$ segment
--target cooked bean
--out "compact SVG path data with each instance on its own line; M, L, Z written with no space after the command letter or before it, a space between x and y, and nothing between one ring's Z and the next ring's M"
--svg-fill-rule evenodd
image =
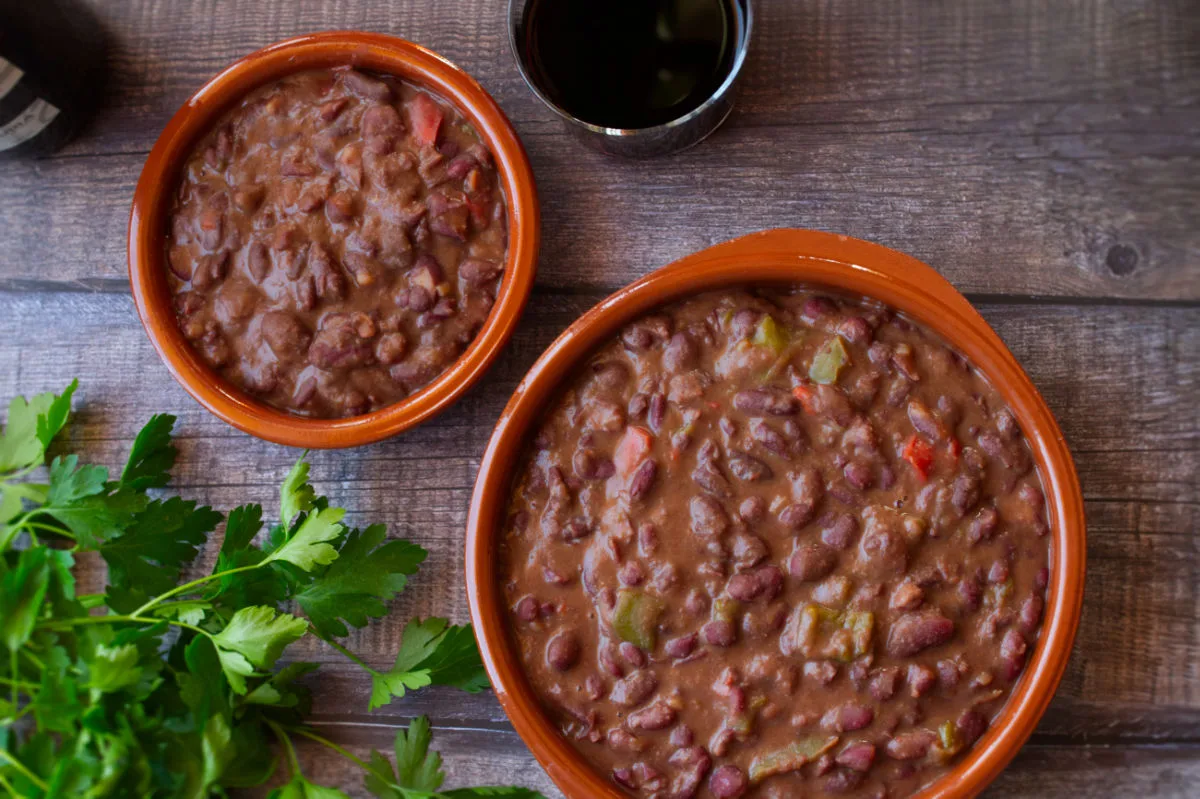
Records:
M870 725L874 719L874 711L866 705L851 703L847 703L830 709L821 719L821 725L823 729L836 734L863 729Z
M886 752L892 758L898 760L914 760L925 756L928 752L935 739L934 734L926 730L915 730L898 735L892 738L886 746Z
M749 423L749 430L752 438L768 450L778 455L788 455L791 449L786 439L761 419L752 419Z
M837 764L858 772L868 772L873 764L876 750L875 745L864 741L860 741L849 744L834 758Z
M858 523L855 518L847 514L841 514L833 519L832 523L822 529L821 538L826 545L836 550L844 550L852 545L854 537L858 531Z
M762 387L738 391L733 398L733 404L734 408L745 413L762 413L770 415L783 416L794 414L799 410L797 399L784 390L771 387Z
M392 88L386 83L353 69L349 69L341 72L341 80L348 90L364 99L379 102L383 102L392 99Z
M773 475L772 471L766 463L748 454L735 451L731 451L727 462L730 473L739 480L753 482L768 479Z
M638 467L630 478L629 489L630 498L636 500L641 499L647 495L654 484L658 472L657 463L652 459L645 459Z
M790 556L787 562L788 574L802 581L812 581L821 579L830 573L837 565L837 559L833 551L821 544L806 544L796 548Z
M954 635L954 623L936 611L925 611L918 613L905 613L893 622L889 631L886 647L889 654L894 657L908 657L926 649L947 642Z
M573 632L560 632L549 641L546 650L546 661L549 666L557 671L564 672L570 670L579 660L581 648L578 638Z
M753 496L747 498L740 503L738 511L739 515L744 521L752 523L760 521L765 516L767 509L765 501L760 497Z
M716 799L738 799L743 796L749 787L749 782L744 772L735 765L727 764L715 769L709 779L709 789Z
M631 730L654 731L665 729L673 724L677 717L676 711L660 700L632 713L626 718L626 724Z
M641 704L657 689L658 681L654 674L646 670L637 670L615 683L609 695L612 702L625 707L633 707Z
M705 624L701 629L701 635L706 643L720 647L730 647L736 640L736 630L732 622L717 620Z

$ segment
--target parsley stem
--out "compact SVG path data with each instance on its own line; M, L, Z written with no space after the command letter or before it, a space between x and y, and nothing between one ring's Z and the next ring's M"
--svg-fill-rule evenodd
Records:
M43 792L48 792L49 785L30 770L25 765L15 758L4 749L0 747L0 757L10 765Z
M286 730L307 738L328 748L354 763L361 768L365 770L369 770L369 765L363 760L337 744L303 727L296 727L288 726Z
M18 692L18 683L20 674L18 664L18 650L13 648L10 652L10 672L12 679L7 681L11 686L11 703L15 710L17 706L19 697Z
M361 658L339 643L318 633L314 627L310 623L310 631L337 651L373 675L377 675L380 673L371 667Z
M38 683L24 680L4 678L0 677L0 684L10 685L21 688L27 692L31 689L35 689L39 687Z
M75 626L104 623L139 623L153 625L165 622L169 625L187 629L212 639L211 633L197 626L171 619L149 618L131 614L132 615L119 615L91 616L81 617L38 625L39 629L57 630L68 629Z
M28 650L28 648L23 647L20 651L20 653L25 655L34 665L37 668L41 671L45 671L45 666L42 660ZM27 642L26 647L32 645L32 642Z
M31 530L36 529L74 540L76 540L75 536L66 529L39 522L27 521L22 526L22 528Z
M150 600L134 611L132 616L139 616L168 598L184 593L198 586L215 579L259 568L263 564L254 564L214 573L181 585Z
M276 736L284 746L293 778L299 777L303 778L302 772L293 746L290 737L284 729L277 723L269 719L264 719L270 728L275 732Z

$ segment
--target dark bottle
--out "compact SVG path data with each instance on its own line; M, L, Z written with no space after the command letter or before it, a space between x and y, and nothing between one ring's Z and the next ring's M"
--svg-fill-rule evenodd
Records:
M0 159L18 156L38 156L52 153L68 141L92 114L102 93L104 77L105 51L103 32L88 8L76 0L0 0Z

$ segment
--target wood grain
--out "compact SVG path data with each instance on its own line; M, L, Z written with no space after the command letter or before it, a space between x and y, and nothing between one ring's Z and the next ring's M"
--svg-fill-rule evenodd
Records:
M983 796L987 799L1043 799L1050 796L1070 796L1079 799L1110 799L1114 797L1143 796L1159 799L1193 799L1200 776L1200 745L1117 747L1061 747L1030 744L1021 751L1012 764ZM498 780L515 780L557 799L562 797L541 770L528 768L523 747L515 734L469 729L442 729L437 730L434 746L442 746L451 778L446 786L493 784ZM315 744L305 743L298 748L308 777L341 786L354 797L366 797L358 771L344 767L344 760ZM373 748L387 752L393 732L382 728L336 726L321 726L322 733L353 742L348 749L361 757Z
M612 288L717 240L768 227L790 226L832 230L894 246L929 261L966 292L1176 301L1200 299L1200 233L1191 213L1200 194L1200 25L1182 2L1104 6L1086 2L994 4L875 3L759 2L759 22L739 110L713 139L689 153L639 164L616 161L579 148L525 88L507 51L500 1L457 2L455 15L421 2L307 0L293 4L200 2L181 6L158 0L96 6L115 42L109 103L90 131L53 160L0 165L0 204L9 222L0 232L0 288L125 288L124 228L129 200L145 154L171 113L205 80L234 58L283 36L323 28L358 27L394 33L434 47L476 75L511 115L531 155L543 200L545 237L539 282L554 288Z
M1193 409L1200 382L1200 308L1035 305L983 304L980 309L1029 371L1059 419L1076 455L1086 498L1089 532L1089 579L1076 656L1040 733L1053 742L1200 740L1200 564L1195 533L1200 506L1200 422ZM249 500L273 506L277 485L297 453L241 435L194 405L170 379L146 340L126 296L108 294L9 294L9 313L0 318L0 361L17 367L0 378L0 396L59 387L76 374L83 380L69 443L102 463L117 464L141 422L156 410L179 413L182 456L175 472L175 488L224 509ZM353 511L353 521L385 521L394 535L410 537L430 550L431 557L390 618L354 637L353 646L375 665L392 658L403 621L413 614L467 618L461 571L462 534L477 464L495 419L524 371L557 333L598 299L598 295L542 293L531 303L511 346L479 386L450 411L403 437L352 452L314 452L311 457L317 486ZM318 682L316 712L328 720L393 722L423 712L471 726L504 727L504 718L492 699L439 692L414 698L367 717L365 682L328 650L317 648L291 653L331 663ZM28 331L43 329L46 320L57 320L68 329L52 339L32 338ZM130 390L129 375L141 375L137 390Z
M386 619L353 637L352 647L377 666L390 662L405 619L417 614L467 619L461 563L462 533L479 458L498 414L524 371L562 329L607 292L683 254L741 233L779 225L834 230L902 249L930 263L970 295L1040 387L1072 446L1087 501L1089 571L1083 620L1067 677L1031 742L988 793L989 797L1193 797L1200 782L1200 303L1200 20L1193 0L1041 0L930 2L919 0L755 0L756 31L735 114L708 143L672 158L632 164L579 148L524 86L507 48L504 0L264 0L236 3L217 0L87 0L111 40L110 77L103 108L83 135L50 160L0 163L0 397L60 388L74 375L83 381L68 445L114 467L145 418L161 410L181 416L175 489L224 509L247 500L274 506L278 483L298 453L242 435L207 414L172 382L143 335L127 293L124 235L129 203L145 155L171 114L202 83L235 58L288 35L333 28L376 29L428 45L474 74L508 112L530 153L542 198L545 234L536 296L505 354L482 382L450 411L403 437L352 452L312 454L317 487L353 510L353 522L380 520L430 550L430 559ZM516 781L560 797L510 727L493 695L430 689L368 715L365 679L330 649L309 646L288 653L326 664L313 680L316 726L357 753L389 748L395 728L419 713L432 716L452 786ZM358 770L318 746L304 744L300 753L309 777L363 795ZM102 567L94 559L81 565L81 591L99 587Z

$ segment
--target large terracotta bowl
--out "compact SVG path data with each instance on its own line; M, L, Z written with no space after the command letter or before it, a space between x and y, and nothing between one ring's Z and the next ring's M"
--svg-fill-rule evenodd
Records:
M540 233L539 208L532 170L519 139L503 111L474 79L444 58L416 44L380 34L338 31L308 35L282 41L238 60L199 89L170 120L147 159L135 191L128 232L129 270L135 304L149 337L175 379L202 405L229 424L264 439L287 445L324 448L357 446L382 439L408 429L447 408L480 378L510 337L534 282ZM320 419L298 416L267 405L216 374L191 348L176 323L167 276L165 241L170 204L184 164L194 145L231 106L256 88L296 71L348 65L394 75L436 93L456 107L477 131L493 154L506 203L509 240L501 287L494 306L482 328L461 356L433 382L396 404L363 415L341 419Z
M466 578L471 611L484 660L500 702L514 726L554 782L570 799L616 799L627 795L591 767L549 721L525 677L509 633L506 609L498 579L499 539L517 465L556 392L594 350L608 341L626 324L662 304L702 291L751 283L798 282L876 298L905 313L940 334L987 376L1020 420L1045 487L1052 534L1051 577L1045 622L1034 652L1003 711L982 739L954 765L954 769L920 793L920 797L970 797L976 795L1002 771L1031 733L1054 694L1065 670L1080 616L1085 568L1085 529L1082 497L1071 455L1049 408L1001 340L961 294L931 268L897 251L843 236L801 230L774 230L750 235L700 251L646 276L601 302L568 328L530 369L501 415L481 464L469 517L466 544Z

